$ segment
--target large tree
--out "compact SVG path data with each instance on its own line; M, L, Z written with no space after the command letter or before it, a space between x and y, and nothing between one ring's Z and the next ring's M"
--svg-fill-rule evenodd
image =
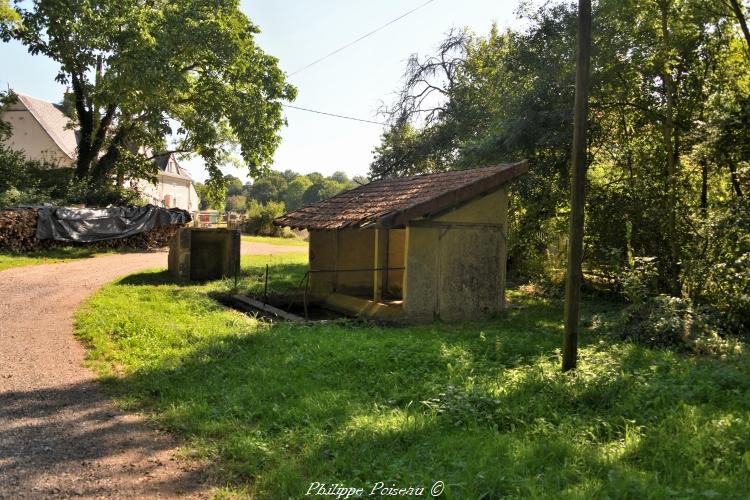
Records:
M15 9L22 22L16 25L0 24L0 34L5 41L15 39L26 45L31 53L46 55L61 65L56 80L71 87L80 136L76 172L81 179L108 180L116 176L149 177L155 173L149 158L153 151L168 151L198 155L204 159L210 175L208 187L219 188L224 180L219 167L238 149L253 176L265 171L280 140L278 132L283 123L282 101L295 98L295 89L286 82L275 58L264 53L254 42L259 29L241 12L238 0L184 0L177 2L161 0L38 0L27 2L16 0Z

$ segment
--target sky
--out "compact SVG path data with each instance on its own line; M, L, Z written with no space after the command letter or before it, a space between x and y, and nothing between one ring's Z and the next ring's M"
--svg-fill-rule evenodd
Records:
M400 86L407 59L414 53L424 56L432 54L450 29L465 27L480 35L488 33L494 21L503 29L520 23L516 16L519 0L433 0L425 6L352 46L289 78L298 90L297 100L292 105L375 121L384 121L377 113L382 103L391 104ZM256 42L265 52L278 58L281 69L289 74L426 2L420 0L243 0L240 8L261 30ZM341 170L350 176L367 174L375 146L379 144L383 126L340 119L287 108L284 113L289 124L280 131L282 141L274 157L272 168L283 171L289 169L302 173L319 172L326 175ZM31 56L18 42L0 43L0 86L54 102L61 100L64 87L54 81L59 65L44 56ZM197 181L205 180L206 173L199 159L183 162ZM225 171L246 180L246 170L227 167Z

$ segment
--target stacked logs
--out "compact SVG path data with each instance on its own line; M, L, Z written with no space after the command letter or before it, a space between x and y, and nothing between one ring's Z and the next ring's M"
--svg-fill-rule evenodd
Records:
M36 251L56 247L88 247L102 250L126 248L143 249L155 249L165 247L181 225L158 226L151 230L128 237L90 243L80 243L49 240L40 240L36 238L37 210L32 208L25 208L21 209L0 209L0 250L15 252L25 252Z
M37 213L36 209L5 209L0 211L0 249L16 252L20 252L36 250L46 248L45 242L40 241L36 237Z

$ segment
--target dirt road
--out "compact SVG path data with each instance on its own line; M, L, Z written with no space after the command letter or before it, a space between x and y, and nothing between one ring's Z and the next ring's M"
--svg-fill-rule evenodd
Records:
M208 489L200 466L175 459L175 440L149 427L141 417L125 414L117 409L96 381L93 373L82 367L85 348L73 338L73 314L82 301L102 285L121 276L149 268L166 266L167 252L104 256L62 263L8 269L0 272L0 498L98 497L113 498L140 498L207 497ZM242 254L268 254L294 252L301 248L242 242Z

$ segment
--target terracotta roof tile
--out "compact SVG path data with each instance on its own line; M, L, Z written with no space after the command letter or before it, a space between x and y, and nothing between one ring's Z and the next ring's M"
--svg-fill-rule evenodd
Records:
M522 162L408 177L381 179L339 194L328 199L286 214L273 222L277 225L297 228L333 230L348 227L356 227L376 223L386 227L402 226L411 221L450 208L498 188L528 170L527 161Z

